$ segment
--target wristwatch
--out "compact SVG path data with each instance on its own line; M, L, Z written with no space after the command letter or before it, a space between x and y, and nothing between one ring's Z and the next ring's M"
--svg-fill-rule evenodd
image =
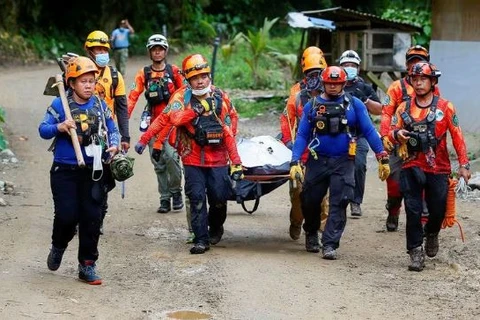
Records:
M470 170L470 163L465 163L467 164L460 165L460 168L465 168L466 170Z

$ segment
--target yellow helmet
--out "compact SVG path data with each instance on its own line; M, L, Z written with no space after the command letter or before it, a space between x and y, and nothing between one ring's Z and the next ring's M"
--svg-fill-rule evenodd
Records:
M211 70L206 59L200 54L195 54L187 56L183 61L182 64L182 71L186 79L188 80L192 77L199 74L205 73L209 73L212 71Z
M315 46L311 46L309 47L308 47L304 50L302 55L301 62L302 62L302 64L306 57L312 54L319 54L323 56L324 55L323 51L319 48Z
M82 56L78 56L80 57L71 58L68 63L66 69L66 78L67 84L71 78L72 79L79 77L81 75L92 72L96 75L99 72L94 62L89 58Z
M327 64L323 55L319 54L310 54L303 60L301 64L302 68L302 72L305 74L308 70L317 69L324 70L327 66Z
M88 48L95 47L104 47L108 49L110 49L109 39L108 35L105 32L97 30L92 32L88 35L84 45L85 49L88 50Z

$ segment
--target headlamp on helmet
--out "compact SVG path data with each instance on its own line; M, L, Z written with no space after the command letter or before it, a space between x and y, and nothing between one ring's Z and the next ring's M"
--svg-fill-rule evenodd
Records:
M109 38L106 33L102 31L97 30L92 32L88 35L84 45L85 49L89 50L87 49L94 47L104 47L108 49L110 49Z
M169 47L169 45L167 40L166 37L160 34L155 34L151 36L150 36L147 42L146 46L148 50L149 50L155 46L160 46L164 48L166 51Z
M321 76L322 78L322 82L325 83L335 83L342 84L346 83L347 79L347 74L343 68L336 66L329 66L323 71Z
M201 54L194 54L189 56L188 56L183 60L182 65L182 72L187 80L196 75L204 73L208 73L212 72L207 61Z

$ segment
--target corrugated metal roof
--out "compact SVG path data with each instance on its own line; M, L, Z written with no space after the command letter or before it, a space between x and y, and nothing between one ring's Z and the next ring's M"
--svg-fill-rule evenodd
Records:
M370 23L371 27L380 28L392 28L399 29L403 31L414 32L421 32L423 27L416 24L402 22L394 20L381 18L381 17L371 14L340 7L330 8L321 10L301 11L303 15L317 17L335 22L338 29L342 23L346 24L357 21L364 21Z

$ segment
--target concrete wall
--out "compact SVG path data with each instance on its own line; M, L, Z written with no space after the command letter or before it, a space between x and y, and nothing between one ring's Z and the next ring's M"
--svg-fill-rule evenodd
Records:
M462 129L469 132L480 132L480 42L458 41L435 41L431 40L430 46L431 62L441 70L442 74L439 80L439 86L442 97L452 102L456 108Z

